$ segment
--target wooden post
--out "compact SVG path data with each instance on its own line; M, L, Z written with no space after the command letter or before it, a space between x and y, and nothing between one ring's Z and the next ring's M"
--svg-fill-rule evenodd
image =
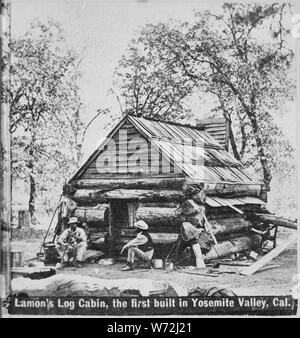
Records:
M11 167L10 144L11 144L9 128L10 124L9 117L10 119L9 93L10 89L10 52L9 48L10 34L10 0L0 0L0 85L0 164L0 248L0 296L2 299L7 297L10 292L10 234L11 212ZM2 308L0 304L0 318L2 314Z
M197 244L192 245L192 247L196 260L196 267L199 268L205 268L206 266L204 260L199 243L195 243Z

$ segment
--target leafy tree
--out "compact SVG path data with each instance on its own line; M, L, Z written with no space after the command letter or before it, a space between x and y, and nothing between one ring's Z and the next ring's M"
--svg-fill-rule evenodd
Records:
M181 70L170 63L162 61L159 51L152 47L148 40L142 36L137 40L133 40L133 46L129 47L127 55L122 58L116 71L116 78L115 87L121 92L122 102L120 102L122 112L137 115L142 115L146 117L159 118L166 120L171 120L185 118L191 113L186 98L191 93L193 85L191 81L186 77L180 77Z
M78 137L83 127L80 117L80 112L83 106L79 93L78 82L80 75L78 68L79 57L74 51L66 48L63 32L59 25L50 21L46 24L34 21L29 31L21 38L13 39L11 45L12 57L11 80L11 131L13 136L12 143L12 163L14 180L22 179L29 183L29 210L33 224L35 220L34 214L37 195L45 190L64 182L77 165L80 156L78 142Z
M118 70L118 81L122 97L126 102L127 110L133 110L135 114L156 115L147 105L134 103L145 102L155 92L161 93L165 88L165 83L171 83L173 94L181 103L198 93L199 97L209 94L215 96L216 104L213 111L220 112L229 120L231 150L236 158L241 160L247 165L255 165L265 183L269 185L275 163L273 155L275 142L282 157L290 155L291 148L274 122L274 112L279 112L283 103L293 99L295 85L290 70L293 58L293 54L285 40L286 31L283 20L289 8L286 4L261 5L255 4L225 4L221 15L216 15L209 12L196 13L194 22L175 23L173 22L148 25L141 31L137 40L133 41L128 54L121 62L123 73ZM174 106L171 118L185 116L186 112L184 104ZM161 95L160 106L168 105L168 101ZM259 36L269 37L269 41ZM127 71L129 64L132 71ZM171 97L168 92L165 97ZM167 110L165 115L169 115Z

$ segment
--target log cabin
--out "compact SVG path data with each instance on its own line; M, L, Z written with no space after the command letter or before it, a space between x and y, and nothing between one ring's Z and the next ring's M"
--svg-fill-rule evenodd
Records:
M87 222L94 239L104 238L110 256L117 257L122 246L134 236L134 221L142 219L147 223L154 242L168 250L156 250L157 254L163 258L177 238L182 222L187 221L198 227L202 227L211 233L215 239L215 247L207 255L207 259L215 259L217 254L251 249L260 245L262 236L252 232L251 213L264 213L266 201L266 186L250 175L240 162L228 152L228 129L224 120L199 120L195 126L127 115L116 125L97 149L64 187L64 195L76 202L77 207L72 214Z

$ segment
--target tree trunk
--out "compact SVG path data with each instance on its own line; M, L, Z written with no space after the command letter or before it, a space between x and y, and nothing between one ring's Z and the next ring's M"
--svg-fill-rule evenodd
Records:
M79 115L80 109L80 105L77 110L76 108L75 115L75 123L74 134L75 142L76 160L76 167L79 168L79 164L82 156L82 151L83 139L81 143L79 141L79 133L81 124L80 113Z
M232 123L231 119L228 119L229 127L229 138L231 147L234 157L238 160L240 160L241 159L237 147L235 140L235 139L232 128Z
M30 228L30 222L29 215L29 211L25 210L19 210L18 213L18 228L26 228L24 229L29 230Z
M29 211L32 225L36 223L35 214L35 210L36 192L36 182L33 173L34 163L33 165L33 160L30 160L28 167L30 169L29 182ZM34 152L30 151L30 155L32 155L32 153Z
M250 113L250 116L249 116L254 135L254 136L256 143L259 157L259 161L260 161L263 173L263 180L267 187L269 187L272 177L268 162L262 142L259 129L258 124L256 117L254 113Z

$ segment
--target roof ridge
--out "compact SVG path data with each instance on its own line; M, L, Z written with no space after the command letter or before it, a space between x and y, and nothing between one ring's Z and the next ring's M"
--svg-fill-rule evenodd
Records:
M204 127L195 126L190 124L184 124L177 122L166 121L161 119L147 117L141 116L137 116L133 114L128 113L127 115L130 117L133 117L139 119L145 119L150 121L166 123L166 124L178 126L186 127L194 129L201 131L204 131Z

